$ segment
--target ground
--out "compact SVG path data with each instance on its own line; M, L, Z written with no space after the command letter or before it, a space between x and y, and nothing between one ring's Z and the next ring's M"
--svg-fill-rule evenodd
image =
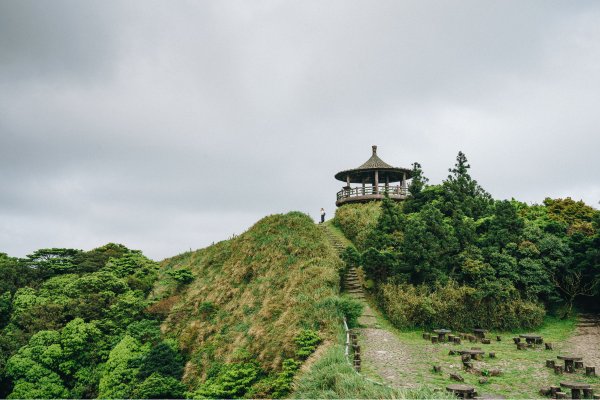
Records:
M475 386L478 393L500 395L510 398L540 398L539 389L567 381L591 384L596 393L600 392L600 377L586 377L581 369L573 374L556 375L553 370L545 366L547 359L561 363L557 356L563 354L575 354L583 356L584 366L595 366L600 374L600 317L588 316L563 320L548 317L542 326L534 332L489 332L486 336L493 339L491 344L471 343L465 341L460 345L448 343L434 344L422 337L423 330L397 330L381 315L374 303L365 293L363 287L356 284L357 279L365 283L360 271L352 270L346 276L345 285L348 293L365 304L363 314L359 320L359 343L361 347L362 375L395 388L413 388L425 386L443 391L448 384L456 383L449 378L451 373L458 374L464 378L465 384ZM460 356L449 354L450 350L469 349L478 346L486 353L482 360L473 362L475 373L464 371ZM544 345L518 351L512 338L525 333L535 333L541 335L545 342L552 343L554 349L546 350ZM501 370L500 376L489 376L490 370ZM442 371L438 373L433 372L433 365L442 367ZM495 352L496 358L490 358L488 352ZM486 378L487 383L480 383L481 378Z
M523 332L490 332L487 336L494 339L490 345L463 342L462 346L448 343L433 344L423 339L421 330L399 331L390 326L379 314L376 325L360 329L361 339L363 374L394 387L404 388L417 387L423 385L442 388L453 382L449 376L450 372L459 374L465 379L465 383L476 387L479 393L488 393L499 394L512 398L526 398L539 397L538 391L544 386L557 385L563 380L592 383L596 392L600 391L600 378L587 378L581 370L574 374L555 375L551 369L545 367L545 359L556 359L556 355L574 352L583 355L585 365L600 366L600 328L596 322L587 319L576 326L576 320L560 320L548 318L546 322L537 332L554 345L554 350L545 350L542 345L534 349L517 350L511 338ZM460 356L449 355L449 350L468 349L473 346L480 347L487 353L482 361L476 361L474 367L485 375L492 369L500 369L503 373L498 377L488 377L488 383L480 385L481 374L468 373L463 370ZM434 364L442 367L442 373L434 373L432 369ZM496 353L496 358L490 358L487 354L491 351ZM501 337L501 341L495 341L497 335Z
M577 321L577 326L575 332L568 340L565 347L570 353L577 354L585 355L584 361L588 364L600 369L600 316L588 315L580 315Z

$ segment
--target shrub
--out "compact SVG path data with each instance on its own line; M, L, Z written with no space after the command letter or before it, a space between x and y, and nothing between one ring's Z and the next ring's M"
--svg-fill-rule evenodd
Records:
M334 224L339 227L346 237L355 244L358 249L362 251L366 249L366 242L371 231L377 224L378 219L381 212L381 202L371 202L363 204L350 204L339 207L336 211L336 215L334 220Z
M193 395L193 398L221 398L226 399L242 397L258 379L262 371L256 363L234 363L222 365L217 376L207 379L207 381L199 387Z
M170 376L164 376L158 373L154 373L142 382L142 383L138 385L134 392L134 397L141 399L176 399L183 398L186 388L186 386L177 379Z
M333 308L341 320L345 315L348 325L351 327L356 327L358 319L362 313L364 307L362 303L348 296L335 296L324 299L320 304L327 308Z
M309 355L313 353L322 340L317 331L309 330L307 329L302 331L295 337L295 341L298 347L296 351L297 357L301 359L306 359Z
M283 361L281 373L280 372L273 377L263 380L248 393L249 397L254 398L281 398L287 395L291 390L294 377L301 364L302 363L291 358Z
M398 328L426 327L431 328L446 327L457 330L465 330L477 327L489 329L509 330L534 328L542 323L545 312L543 307L535 303L523 300L517 297L505 300L479 296L476 289L466 286L460 286L453 282L445 286L439 286L433 289L423 286L385 284L380 287L378 294L379 301L389 320Z
M168 273L180 286L185 285L192 282L194 280L194 276L190 270L186 268L181 268L183 269L173 270L169 271Z

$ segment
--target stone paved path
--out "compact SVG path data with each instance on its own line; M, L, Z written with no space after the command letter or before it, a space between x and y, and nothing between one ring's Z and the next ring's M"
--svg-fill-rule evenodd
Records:
M580 355L585 358L583 360L585 365L595 366L598 372L600 368L600 315L595 315L583 314L578 318L577 327L575 333L567 342L565 347L567 351Z
M363 313L359 319L360 328L355 330L359 333L359 341L362 350L361 357L363 371L379 376L383 382L391 386L403 388L416 387L413 382L407 382L403 377L401 372L411 368L412 360L409 347L404 344L391 332L382 328L378 322L376 314L366 301L363 289L355 270L351 269L348 273L345 280L345 290L353 297L362 302L364 306Z
M350 296L363 303L363 312L358 322L361 327L355 330L359 335L359 341L361 348L362 371L370 375L375 374L385 383L391 386L402 388L418 387L412 382L408 382L402 378L402 372L412 368L413 362L408 346L404 344L391 332L382 328L378 322L377 316L366 300L365 294L362 283L357 274L356 269L351 268L345 276L343 290ZM327 225L320 225L330 242L339 254L344 250L348 243L343 243L339 237L333 233Z

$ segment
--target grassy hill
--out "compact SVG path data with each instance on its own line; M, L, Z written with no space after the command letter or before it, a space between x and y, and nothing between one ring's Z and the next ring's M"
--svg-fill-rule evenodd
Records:
M336 211L335 217L333 221L335 226L341 230L347 239L353 242L359 250L365 250L365 245L368 235L374 228L381 213L381 202L369 202L362 204L349 204L339 207Z
M284 215L272 215L261 220L242 235L198 251L188 252L163 261L160 275L151 296L156 302L152 307L153 311L167 316L161 328L164 334L177 340L182 350L189 356L183 379L191 388L200 388L208 382L217 380L227 364L238 365L254 362L258 367L258 378L253 379L255 386L252 393L260 395L260 376L271 380L281 370L284 360L297 358L297 336L304 331L317 332L322 341L332 340L339 326L338 298L340 261L334 250L308 216L295 212ZM193 279L188 285L181 285L172 279L177 271L191 271Z

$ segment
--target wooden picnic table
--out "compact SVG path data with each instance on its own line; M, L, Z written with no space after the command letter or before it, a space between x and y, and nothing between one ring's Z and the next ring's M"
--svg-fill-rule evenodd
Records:
M537 343L541 344L543 341L543 340L542 336L535 334L521 334L523 335L519 335L519 337L524 338L527 344L531 344L534 345Z
M479 338L484 338L487 331L487 330L479 328L475 328L477 329L473 329L474 335Z
M586 383L564 382L560 382L560 386L566 388L571 389L572 395L572 399L581 399L581 392L584 391L584 398L593 398L592 392L591 385Z
M437 329L432 332L439 334L438 335L438 340L441 342L445 341L445 337L447 333L448 334L452 332L453 331L446 329Z
M467 350L459 350L460 355L467 354L471 356L471 359L475 359L480 355L482 355L486 353L482 350L478 349L471 349Z
M470 386L462 384L451 384L446 387L447 391L448 391L456 395L460 398L467 399L471 399L474 397L475 393L475 388L472 386Z
M564 370L568 373L572 373L575 372L574 366L574 362L577 361L581 361L582 357L574 355L560 355L556 357L561 360L564 360L565 366Z

